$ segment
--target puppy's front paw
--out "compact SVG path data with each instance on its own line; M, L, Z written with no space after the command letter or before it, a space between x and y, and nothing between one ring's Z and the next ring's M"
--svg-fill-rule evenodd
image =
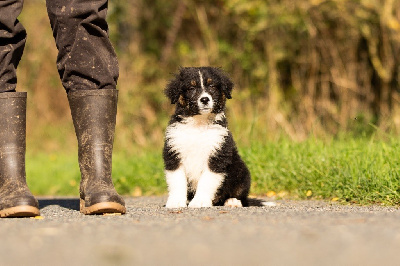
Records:
M193 208L211 207L212 207L212 200L210 199L206 199L196 198L196 197L189 203L188 207Z
M172 198L168 198L166 205L166 208L182 208L187 207L186 200L187 199L180 199Z

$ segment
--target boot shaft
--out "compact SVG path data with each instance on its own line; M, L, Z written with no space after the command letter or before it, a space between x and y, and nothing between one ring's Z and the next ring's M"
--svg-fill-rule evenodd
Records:
M0 188L7 182L13 181L11 182L17 181L21 183L26 183L25 170L26 130L26 100L27 92L7 92L5 93L0 93L0 174Z
M97 186L101 184L108 186L113 186L111 177L112 167L112 155L114 135L116 121L117 103L117 90L111 89L105 89L101 90L89 90L69 91L68 98L71 109L71 113L78 142L78 152L79 164L81 172L81 195L85 191L90 190L92 186ZM91 180L97 180L94 182Z
M102 90L82 90L70 91L68 94L68 98L74 125L79 144L85 145L95 143L100 144L109 143L113 143L116 119L118 91L114 89L104 89Z
M7 92L5 93L0 93L0 149L14 144L25 149L26 127L26 106L27 92Z

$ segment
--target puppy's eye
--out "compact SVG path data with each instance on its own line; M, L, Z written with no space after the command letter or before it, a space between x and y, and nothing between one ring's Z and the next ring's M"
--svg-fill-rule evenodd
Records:
M186 92L186 94L188 97L192 97L194 96L196 92L196 88L194 87L189 87Z

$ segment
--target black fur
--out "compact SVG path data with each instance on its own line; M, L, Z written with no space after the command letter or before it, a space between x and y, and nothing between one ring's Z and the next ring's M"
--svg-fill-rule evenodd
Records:
M168 84L165 90L165 94L176 107L175 111L170 120L169 125L176 123L184 123L184 118L200 114L199 109L194 99L200 95L201 91L199 76L199 70L201 71L204 81L211 81L203 83L206 91L211 95L215 103L211 112L213 114L220 114L224 112L226 99L231 99L231 93L233 88L233 84L229 77L219 68L207 67L194 68L193 66L188 68L180 68L179 72ZM217 206L224 205L225 201L230 198L236 198L241 200L243 206L248 206L248 197L251 179L249 170L243 161L240 157L231 133L229 132L222 144L214 155L210 157L208 162L210 170L216 173L223 173L225 178L217 192L213 201L213 205ZM166 170L176 170L180 164L180 157L175 151L171 150L171 145L166 137L163 153L164 164ZM227 129L227 122L224 115L222 119L209 122L222 127ZM191 188L189 183L188 194L189 201L194 197L195 191Z

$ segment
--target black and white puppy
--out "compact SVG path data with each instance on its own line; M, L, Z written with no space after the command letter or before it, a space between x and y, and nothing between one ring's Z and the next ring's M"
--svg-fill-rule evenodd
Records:
M163 153L165 168L166 179L169 191L169 196L166 204L166 208L178 208L187 206L197 208L201 207L222 206L222 205L235 207L248 206L248 197L250 186L250 172L240 157L231 133L227 127L227 121L224 113L226 100L231 98L233 83L221 69L212 67L188 67L181 69L168 84L165 90L166 95L176 107L175 112L172 116L166 130L165 143Z

